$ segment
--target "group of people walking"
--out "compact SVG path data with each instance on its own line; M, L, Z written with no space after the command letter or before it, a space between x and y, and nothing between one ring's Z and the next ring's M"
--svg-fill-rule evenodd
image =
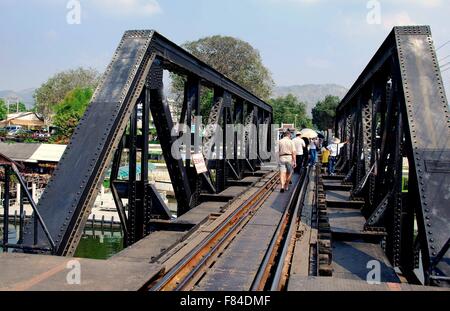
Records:
M341 143L339 139L335 138L328 144L317 137L309 139L304 137L303 138L301 133L297 133L295 138L292 138L292 133L288 130L283 133L283 136L279 143L279 161L281 185L281 191L282 193L289 190L289 186L294 173L300 173L302 168L307 165L311 166L315 166L318 160L319 150L322 155L322 165L326 166L329 175L335 175L335 168L340 151L348 142Z

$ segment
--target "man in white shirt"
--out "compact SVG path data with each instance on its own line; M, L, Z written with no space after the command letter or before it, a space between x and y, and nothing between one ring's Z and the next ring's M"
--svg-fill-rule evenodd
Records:
M283 134L283 138L279 142L279 165L280 169L281 191L282 193L289 190L288 186L292 178L293 170L296 166L296 151L295 146L293 142L290 137L291 133L287 131Z
M300 133L298 133L293 141L295 146L296 152L296 161L297 165L295 169L295 172L300 173L301 169L303 165L304 148L306 148L306 144L302 137Z
M335 166L337 161L337 157L339 156L341 148L345 146L348 142L340 143L340 140L336 137L332 142L327 148L330 151L330 155L328 165L328 173L333 176L335 173Z

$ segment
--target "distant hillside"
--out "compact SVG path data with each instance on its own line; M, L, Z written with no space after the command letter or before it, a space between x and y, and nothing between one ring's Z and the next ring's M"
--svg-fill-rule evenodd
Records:
M22 91L15 91L7 90L1 91L0 89L0 98L5 99L10 97L15 98L16 96L19 100L19 101L24 103L25 104L27 108L32 108L34 105L34 100L33 96L35 89L33 88L29 88L31 89L20 90Z
M307 103L307 111L309 115L312 115L312 110L315 106L317 102L324 99L328 95L337 96L342 99L348 91L348 89L342 86L334 84L326 84L318 85L310 84L308 85L287 86L275 87L273 93L272 97L287 96L285 95L292 94L295 96L301 101Z

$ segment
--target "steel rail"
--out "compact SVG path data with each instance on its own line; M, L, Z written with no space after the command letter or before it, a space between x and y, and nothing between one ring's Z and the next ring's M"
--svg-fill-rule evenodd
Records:
M154 291L182 290L202 268L217 252L232 236L237 234L239 230L246 222L250 220L251 216L263 203L268 196L272 193L279 183L279 175L275 174L262 188L255 193L230 215L212 232L198 245L193 249L178 263L153 286L149 290Z
M305 195L308 188L310 177L311 171L309 167L304 175L304 179L298 196L298 200L290 223L288 233L286 238L284 244L281 254L274 276L270 290L273 291L281 291L286 284L287 278L285 278L288 267L291 260L293 247L294 247L296 236L296 232L300 221L301 209L303 207Z
M260 267L251 288L251 291L263 291L265 288L269 278L273 266L275 262L277 253L282 243L283 237L286 232L286 228L288 224L294 202L298 197L299 191L299 187L303 182L305 174L305 170L303 170L298 182L296 183L295 188L287 205L284 213L279 223L276 231L272 239L268 249Z

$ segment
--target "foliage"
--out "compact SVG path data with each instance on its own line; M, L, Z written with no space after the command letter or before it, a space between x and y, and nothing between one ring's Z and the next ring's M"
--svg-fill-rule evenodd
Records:
M36 112L42 115L47 124L51 121L56 106L62 101L63 101L68 93L77 88L86 88L95 89L98 84L100 76L96 70L92 69L85 69L80 67L76 69L64 71L56 74L53 76L38 89L36 90L34 95Z
M232 80L261 98L266 99L271 95L272 89L274 84L270 72L263 64L259 51L255 49L248 43L242 40L232 37L215 35L183 44L184 48L198 58Z
M298 128L310 128L312 125L311 119L307 116L306 109L306 104L299 101L294 95L290 94L284 97L279 97L275 99L271 99L269 102L273 108L274 124L294 124Z
M340 102L340 97L328 95L323 101L319 101L316 106L312 111L313 117L313 122L316 127L321 130L333 129L336 114L336 110Z
M267 100L271 94L274 83L272 79L270 71L263 65L259 52L246 42L236 38L217 35L200 39L196 41L188 42L182 45L185 49L199 59L262 99ZM181 108L183 98L185 77L174 74L171 74L172 85L171 90L175 97L175 115L179 115ZM210 109L212 105L213 91L206 88L202 88L201 93L201 105L202 115L205 122L208 118Z
M54 119L54 124L58 129L58 133L57 142L64 143L68 142L89 104L93 94L93 89L89 88L76 88L65 96L64 100L58 104L55 108L56 113Z
M202 89L200 100L201 112L203 124L207 124L208 122L210 112L214 103L214 92L210 89Z
M20 102L19 101L18 105L14 103L9 105L9 111L10 113L23 112L27 112L28 110L25 105L24 103Z
M0 120L5 120L7 117L7 106L4 100L0 99Z

